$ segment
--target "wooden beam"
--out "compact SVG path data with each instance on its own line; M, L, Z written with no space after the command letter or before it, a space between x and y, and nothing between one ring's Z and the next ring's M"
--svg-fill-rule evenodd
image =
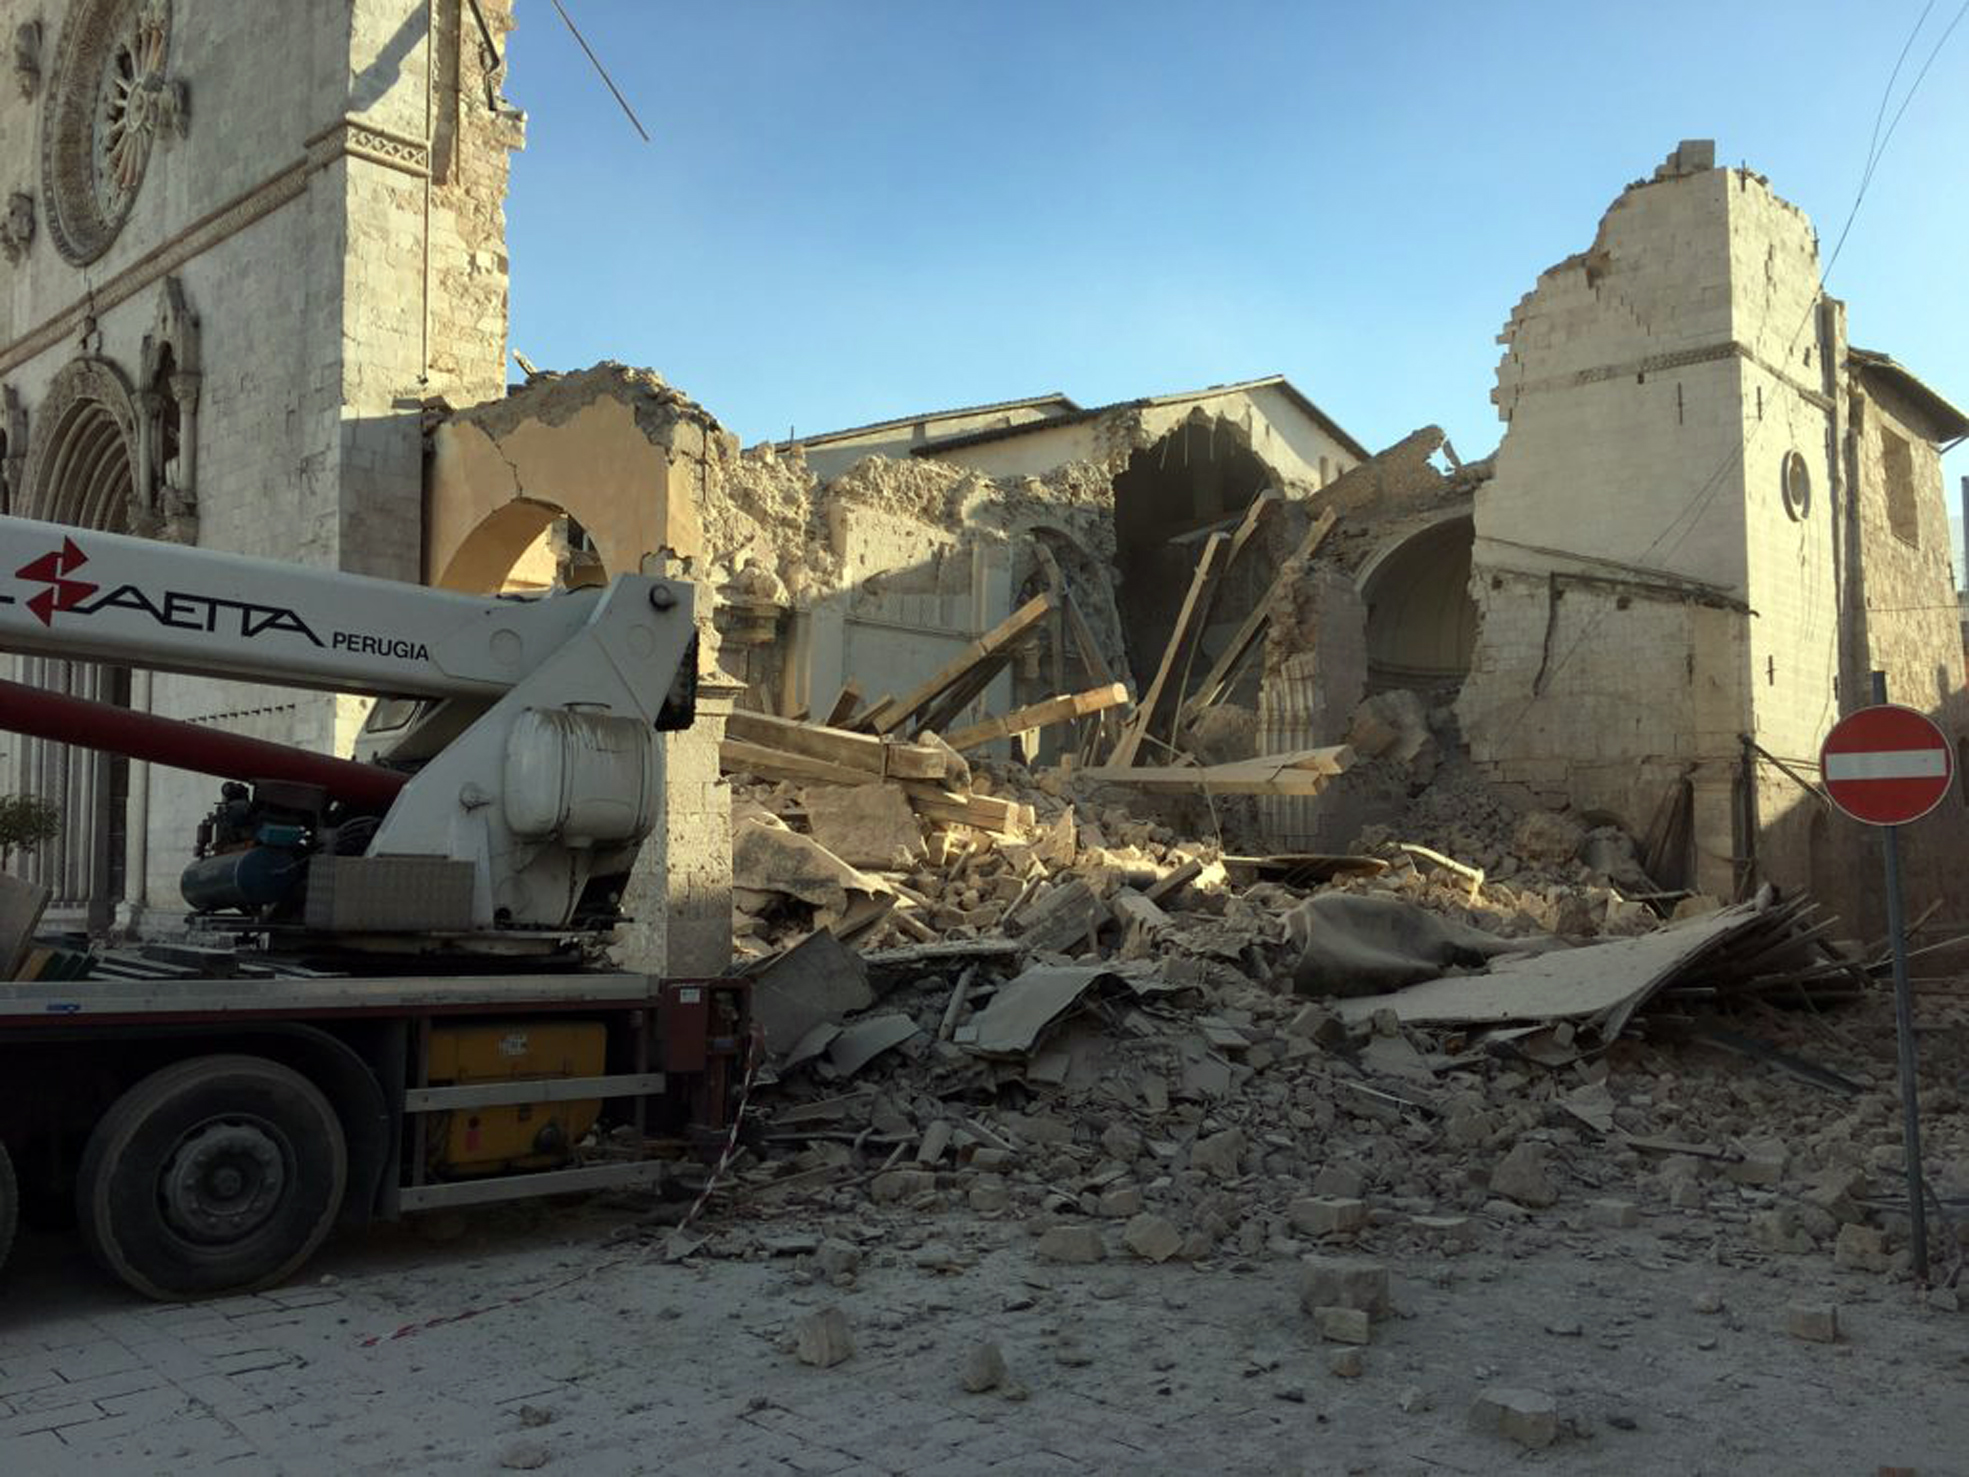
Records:
M965 824L988 830L1005 832L1034 824L1033 807L991 796L954 794L926 782L906 781L900 785L913 809L926 819L949 824Z
M1290 582L1300 574L1299 566L1316 552L1338 523L1338 514L1330 509L1324 511L1280 569L1272 584L1254 606L1204 678L1180 708L1175 727L1180 731L1194 721L1204 710L1221 700L1269 622L1271 609Z
M879 783L878 777L868 772L739 740L725 739L720 744L720 764L722 772L729 774L742 773L772 779L784 779L854 785Z
M1000 652L975 667L963 677L941 698L936 701L912 729L913 736L928 730L941 731L977 700L1010 662L1011 652Z
M853 731L868 733L877 732L880 723L895 706L895 699L892 695L885 693L857 716L852 723Z
M1192 629L1214 585L1220 556L1231 536L1219 533L1212 535L1201 550L1193 576L1153 680L1107 761L1111 767L1126 767L1134 763L1142 743L1155 722L1168 681L1189 641Z
M862 699L862 689L855 680L849 679L843 686L825 720L826 726L848 728Z
M819 725L800 723L756 712L734 711L727 721L727 736L744 742L862 770L877 777L939 779L948 772L947 756L935 749Z
M1049 592L1035 597L990 631L968 645L929 680L897 701L895 706L875 724L877 732L890 732L915 718L981 664L1001 652L1006 651L1052 610L1055 597Z
M1107 686L1046 700L950 733L944 739L953 748L963 751L976 749L991 741L1030 730L1069 721L1127 702L1127 690L1124 684L1114 683Z
M1079 771L1079 778L1095 782L1123 784L1158 792L1206 792L1216 794L1306 795L1319 794L1333 776L1351 767L1355 757L1352 748L1342 745L1210 766L1161 766L1127 767L1111 765Z
M1278 489L1269 488L1260 492L1247 507L1243 518L1234 532L1223 563L1224 569L1228 571L1254 536L1267 513L1284 502L1283 495Z

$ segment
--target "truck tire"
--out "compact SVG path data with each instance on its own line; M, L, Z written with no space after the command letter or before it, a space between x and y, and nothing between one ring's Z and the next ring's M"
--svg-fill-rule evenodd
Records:
M0 1142L0 1270L4 1270L16 1231L19 1209L19 1191L11 1161L4 1144Z
M136 1291L163 1302L259 1289L286 1279L312 1255L331 1229L345 1193L348 1169L343 1129L329 1101L306 1077L273 1061L246 1055L213 1055L176 1063L142 1079L121 1095L95 1127L80 1162L76 1194L82 1238L103 1265Z

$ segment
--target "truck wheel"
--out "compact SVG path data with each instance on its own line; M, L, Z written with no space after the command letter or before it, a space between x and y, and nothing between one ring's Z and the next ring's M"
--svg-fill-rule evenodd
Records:
M317 1249L335 1221L347 1183L347 1156L343 1129L328 1099L301 1074L272 1061L247 1055L215 1055L179 1062L144 1078L119 1097L95 1128L80 1161L76 1196L82 1238L101 1262L133 1289L158 1300L175 1300L265 1288L288 1277Z
M10 1159L4 1144L0 1144L0 1269L4 1269L16 1231L19 1208L18 1186Z

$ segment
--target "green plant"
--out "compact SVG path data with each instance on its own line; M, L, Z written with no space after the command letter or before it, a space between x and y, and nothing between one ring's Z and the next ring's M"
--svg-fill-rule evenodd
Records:
M6 866L15 851L25 853L58 835L61 829L61 809L51 800L29 795L0 796L0 866Z

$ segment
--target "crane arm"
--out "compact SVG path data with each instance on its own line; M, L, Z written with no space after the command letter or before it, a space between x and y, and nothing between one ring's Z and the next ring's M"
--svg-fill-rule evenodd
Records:
M592 616L601 592L581 590L538 601L485 597L10 517L0 517L0 650L365 695L433 697L494 696L505 691L572 639Z

